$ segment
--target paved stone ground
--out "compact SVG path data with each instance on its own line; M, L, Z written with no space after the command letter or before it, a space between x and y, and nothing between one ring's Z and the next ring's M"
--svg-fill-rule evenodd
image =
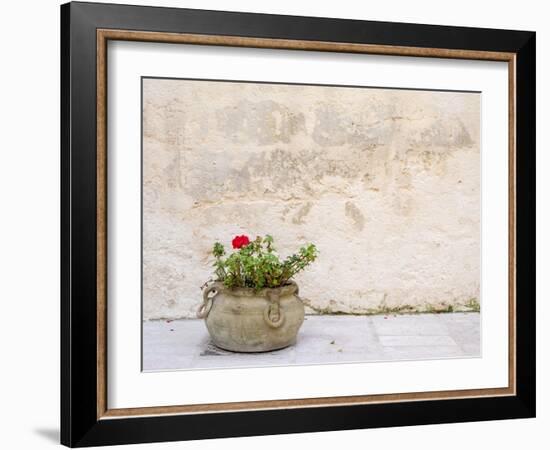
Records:
M271 352L250 354L234 353L217 348L211 342L203 320L186 319L171 321L144 321L143 326L143 371L186 369L244 367L318 364L354 362L480 357L480 313L450 313L441 314L387 315L367 316L337 315L307 316L298 336L297 344L288 348Z

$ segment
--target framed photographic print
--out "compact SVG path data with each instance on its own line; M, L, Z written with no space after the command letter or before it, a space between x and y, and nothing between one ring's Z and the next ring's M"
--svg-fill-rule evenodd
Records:
M61 441L69 447L535 417L535 32L531 32L72 2L61 7L61 119L62 285L61 350L62 360Z

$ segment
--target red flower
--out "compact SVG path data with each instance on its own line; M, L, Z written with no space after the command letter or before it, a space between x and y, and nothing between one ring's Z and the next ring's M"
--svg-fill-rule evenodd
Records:
M240 235L242 236L235 236L235 237L232 241L232 245L234 249L239 249L244 246L247 246L250 242L249 238L245 235Z

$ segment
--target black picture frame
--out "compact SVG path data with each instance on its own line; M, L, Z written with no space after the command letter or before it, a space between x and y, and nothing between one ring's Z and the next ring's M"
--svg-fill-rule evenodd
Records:
M61 444L73 447L306 432L535 417L535 123L535 36L534 32L258 14L73 2L61 5ZM516 219L515 223L516 243L516 334L515 395L491 397L362 404L242 411L112 418L98 417L98 406L97 259L97 108L96 54L98 29L130 30L326 42L515 53L516 57L515 102Z

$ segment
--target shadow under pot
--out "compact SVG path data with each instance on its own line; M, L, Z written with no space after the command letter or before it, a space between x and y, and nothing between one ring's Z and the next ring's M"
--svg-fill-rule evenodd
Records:
M222 349L238 352L264 352L283 348L295 343L298 331L304 320L304 306L298 295L299 290L296 283L292 282L277 288L266 288L258 290L250 288L229 288L217 281L203 291L203 302L199 308L197 316L205 319L206 326L214 344Z

